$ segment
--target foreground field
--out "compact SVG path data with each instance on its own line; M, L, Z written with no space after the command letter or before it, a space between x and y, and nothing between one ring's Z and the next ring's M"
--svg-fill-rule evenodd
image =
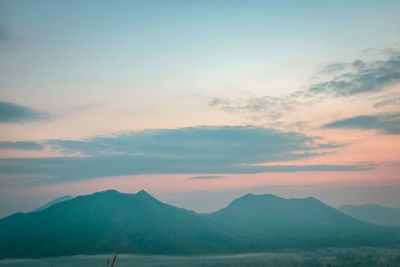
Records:
M116 266L120 267L131 266L400 266L400 248L389 248L391 249L379 248L365 247L363 248L332 248L302 251L286 251L250 254L221 255L188 256L136 255L119 255ZM44 267L49 266L59 267L70 266L80 267L81 266L105 266L108 255L97 255L91 256L82 255L78 256L74 256L39 259L8 259L0 261L0 266Z

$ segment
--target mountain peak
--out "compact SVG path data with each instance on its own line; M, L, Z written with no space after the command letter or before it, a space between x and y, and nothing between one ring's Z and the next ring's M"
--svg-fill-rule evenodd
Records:
M140 195L145 196L150 196L150 194L143 189L139 191L136 193L136 194L140 196Z
M238 199L281 199L281 198L275 195L271 194L257 194L249 193L240 198Z
M302 198L303 200L311 202L319 202L321 201L314 197L305 197L307 198Z
M112 189L108 189L110 190L106 190L95 193L96 194L105 194L109 195L114 194L120 194L120 192L116 190Z
M149 200L157 200L147 192L145 190L141 190L136 193L137 194L129 193L122 193L116 190L112 189L111 189L109 190L108 190L97 192L91 195L94 196L103 197L107 198L124 197L135 197L136 199Z
M283 199L277 196L270 194L257 194L249 193L245 195L232 201L228 206L229 207L252 207L255 203L266 202L274 202L278 200L283 200Z
M142 199L149 200L156 200L158 203L158 200L151 195L146 191L143 189L139 191L136 194L136 196Z

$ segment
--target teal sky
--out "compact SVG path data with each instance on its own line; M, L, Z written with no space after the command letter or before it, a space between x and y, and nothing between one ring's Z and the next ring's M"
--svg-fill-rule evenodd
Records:
M380 204L400 206L400 198L392 191L386 194L388 188L400 185L400 1L171 1L22 1L0 0L0 204L0 217L11 212L33 208L33 204L66 194L74 195L112 188L132 193L142 189L201 210L212 210L209 206L190 206L192 192L212 192L208 196L216 196L216 192L244 192L255 190L260 193L283 193L288 197L315 194L332 204L364 203L382 199ZM339 202L326 192L326 187L334 187L337 192L343 192ZM362 193L348 194L348 190ZM373 197L365 192L376 192Z
M400 5L398 1L292 1L122 1L113 4L108 1L3 1L1 3L1 24L7 36L1 47L1 64L2 96L3 100L37 106L80 105L105 101L111 98L140 98L149 93L156 98L166 95L199 94L218 94L222 96L232 90L241 91L251 90L256 93L278 94L295 90L307 84L309 78L321 65L336 61L347 61L369 48L381 49L391 47L398 41L400 19L398 15Z

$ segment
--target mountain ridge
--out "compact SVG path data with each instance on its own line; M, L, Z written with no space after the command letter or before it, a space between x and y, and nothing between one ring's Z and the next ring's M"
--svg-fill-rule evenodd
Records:
M35 212L46 209L47 208L57 203L58 203L72 199L73 199L73 197L69 195L64 196L60 197L59 197L52 200L37 208L36 208L30 212Z
M114 244L118 241L120 253L159 254L185 254L254 252L278 248L284 248L355 245L370 245L376 240L384 242L393 233L393 229L375 226L360 222L348 216L312 197L301 199L285 199L269 194L261 195L249 194L234 200L224 208L209 214L198 214L193 211L176 207L159 201L144 190L139 191L135 194L121 193L115 190L107 190L87 195L79 196L50 206L46 209L35 212L19 213L0 219L0 239L4 241L0 243L0 258L13 257L43 257L82 254L97 254L115 252Z
M336 207L336 209L352 217L364 222L386 226L395 226L400 227L400 208L395 208L387 207L372 203L361 205L344 205Z

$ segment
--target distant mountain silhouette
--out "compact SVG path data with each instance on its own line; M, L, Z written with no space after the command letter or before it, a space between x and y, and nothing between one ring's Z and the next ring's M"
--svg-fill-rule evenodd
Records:
M107 253L123 248L130 252L141 253L169 253L174 254L203 253L214 246L224 247L222 242L226 242L222 235L206 222L204 218L191 211L174 207L160 202L143 190L135 194L122 194L116 191L111 190L84 196L80 196L70 200L55 204L44 210L25 214L19 213L0 220L0 255L10 257L36 257L77 254L84 254Z
M31 211L33 212L42 210L46 209L51 206L57 203L72 199L73 197L68 195L67 196L63 196L55 199L37 208Z
M78 197L51 205L46 209L34 212L13 214L0 220L0 258L13 257L43 257L80 254L95 254L110 253L118 251L122 253L175 254L229 253L259 251L271 248L331 246L358 245L370 245L376 242L391 242L397 230L391 228L375 226L360 222L332 208L313 198L299 199L284 199L271 195L247 195L232 202L225 208L211 214L200 215L188 210L179 208L160 202L143 190L135 194L124 194L111 190Z
M375 238L381 234L385 235L385 230L357 220L349 216L344 214L312 197L300 199L284 199L271 194L260 195L248 194L231 202L227 207L207 216L221 228L230 230L232 232L244 236L256 238L258 243L263 244L268 247L280 246L295 246L307 243L318 244L322 246L332 245L373 243Z
M359 206L353 205L345 205L337 207L338 210L344 213L361 221L376 224L390 226L396 226L400 227L400 208L391 208L378 205L374 204L368 204Z
M312 197L300 199L284 199L271 194L260 195L248 194L231 202L227 207L209 215L209 216L231 228L243 229L250 232L256 232L268 230L264 233L269 234L269 231L275 231L285 229L285 231L296 228L296 231L300 229L310 228L315 231L321 228L325 231L332 229L347 227L358 227L366 225L344 214Z

